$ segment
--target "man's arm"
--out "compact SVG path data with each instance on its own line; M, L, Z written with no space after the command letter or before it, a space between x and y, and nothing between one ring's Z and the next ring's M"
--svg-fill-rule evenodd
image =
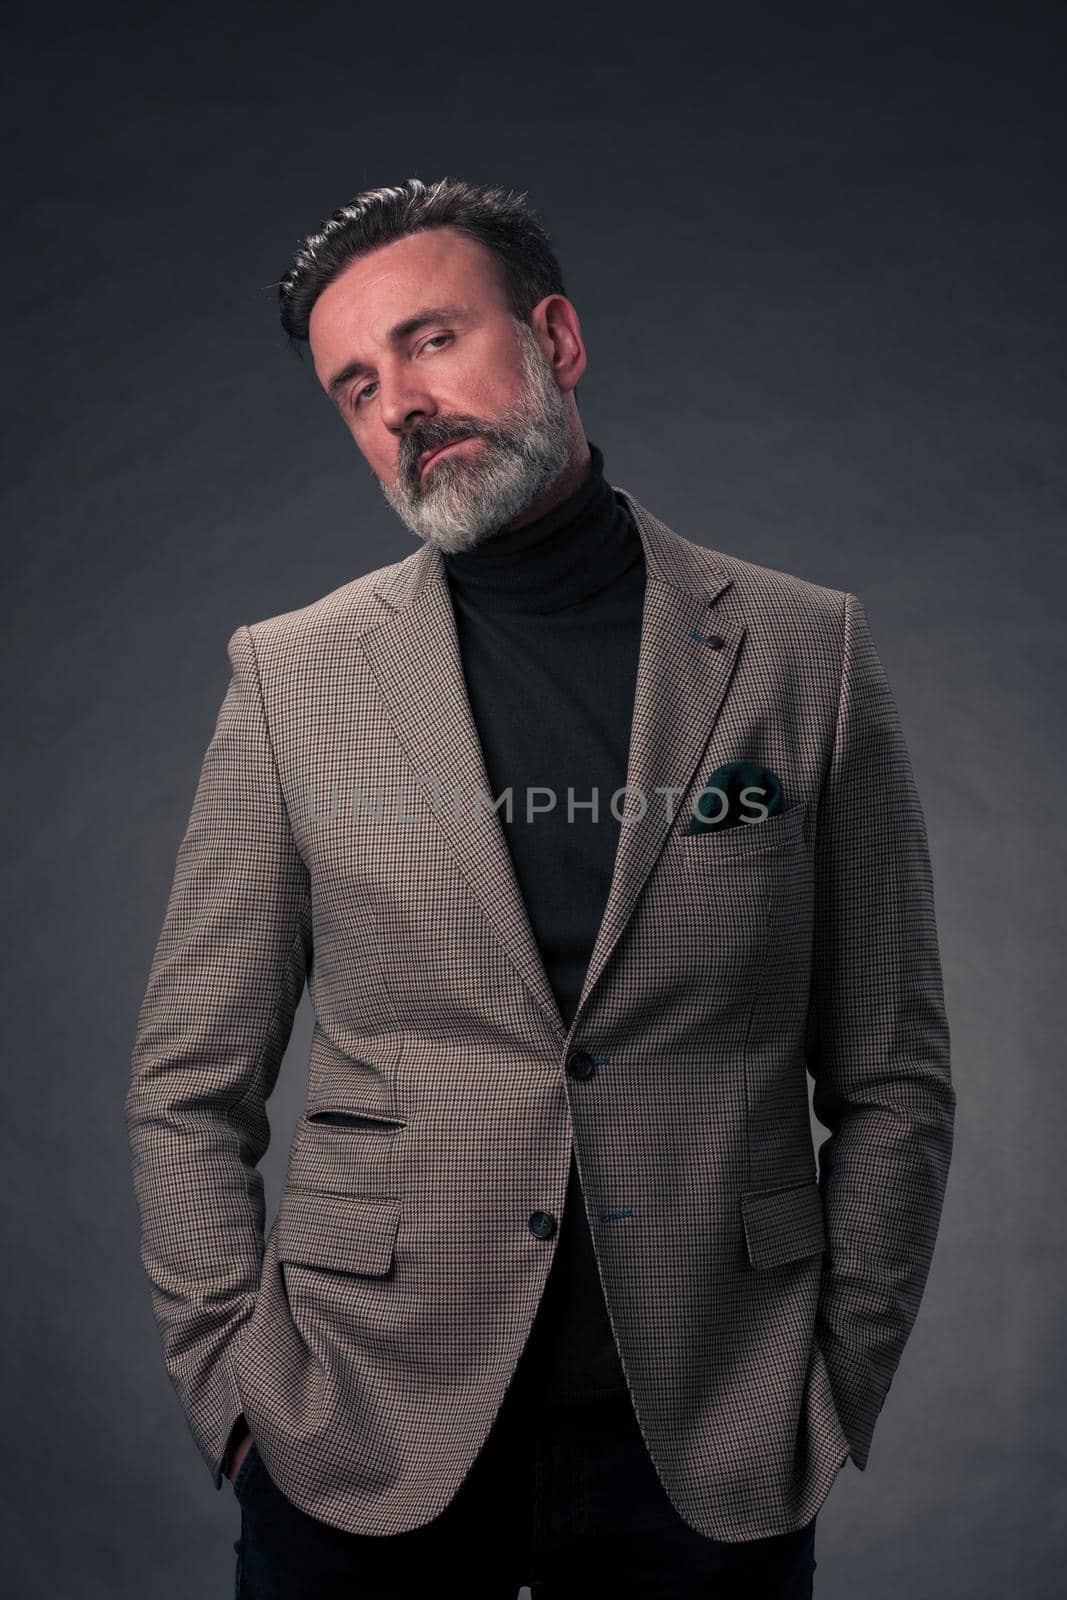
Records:
M241 1403L233 1377L233 1351L257 1296L264 1244L264 1190L257 1167L271 1138L265 1105L277 1078L312 952L308 873L294 843L267 730L252 635L241 625L227 643L233 673L204 759L137 1025L126 1111L135 1192L140 1216L141 1248L168 1372L218 1489L228 1444L240 1436Z
M845 598L841 683L834 744L820 799L815 847L815 937L807 1054L815 1116L832 1133L819 1149L819 1180L826 1214L828 1241L816 1330L855 1465L864 1470L876 1422L919 1308L935 1244L952 1150L955 1109L926 829L895 702L873 644L863 604L851 593Z

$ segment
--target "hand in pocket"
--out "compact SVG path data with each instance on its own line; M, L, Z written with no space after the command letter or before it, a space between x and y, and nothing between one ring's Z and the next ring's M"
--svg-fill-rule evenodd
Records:
M227 1468L226 1474L232 1483L236 1477L253 1442L251 1432L246 1428L245 1433L231 1453Z

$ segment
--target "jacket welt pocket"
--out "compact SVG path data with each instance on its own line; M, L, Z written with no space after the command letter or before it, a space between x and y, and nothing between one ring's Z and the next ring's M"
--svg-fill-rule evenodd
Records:
M333 1126L351 1129L388 1133L400 1131L406 1126L405 1120L398 1117L373 1113L324 1109L305 1112L304 1121L311 1126Z
M802 839L807 803L801 802L762 821L740 822L725 828L687 832L691 818L683 814L678 834L679 845L696 861L748 856L794 844Z

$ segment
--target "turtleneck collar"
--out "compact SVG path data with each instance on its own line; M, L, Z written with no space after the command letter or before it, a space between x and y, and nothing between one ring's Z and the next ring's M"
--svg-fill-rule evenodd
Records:
M603 475L603 452L589 440L589 472L576 491L538 518L518 527L501 529L470 550L442 554L445 570L453 595L483 610L543 613L558 611L591 597L624 573L644 555L640 537L625 506Z

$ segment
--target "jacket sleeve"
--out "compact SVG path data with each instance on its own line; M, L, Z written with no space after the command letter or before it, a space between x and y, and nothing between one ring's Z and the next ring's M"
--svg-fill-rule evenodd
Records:
M168 1373L218 1490L231 1431L242 1412L232 1369L235 1346L256 1300L264 1247L264 1189L257 1167L271 1138L265 1106L277 1077L311 958L309 882L291 832L266 725L252 634L241 625L227 643L232 675L203 762L136 1028L126 1114L143 1260Z
M896 706L876 651L862 603L852 594L845 595L841 679L834 742L820 800L815 841L814 953L807 1056L816 1118L831 1133L819 1148L819 1177L829 1238L815 1327L855 1466L865 1469L874 1428L917 1314L935 1245L952 1150L955 1103L934 908L932 876L924 820Z

